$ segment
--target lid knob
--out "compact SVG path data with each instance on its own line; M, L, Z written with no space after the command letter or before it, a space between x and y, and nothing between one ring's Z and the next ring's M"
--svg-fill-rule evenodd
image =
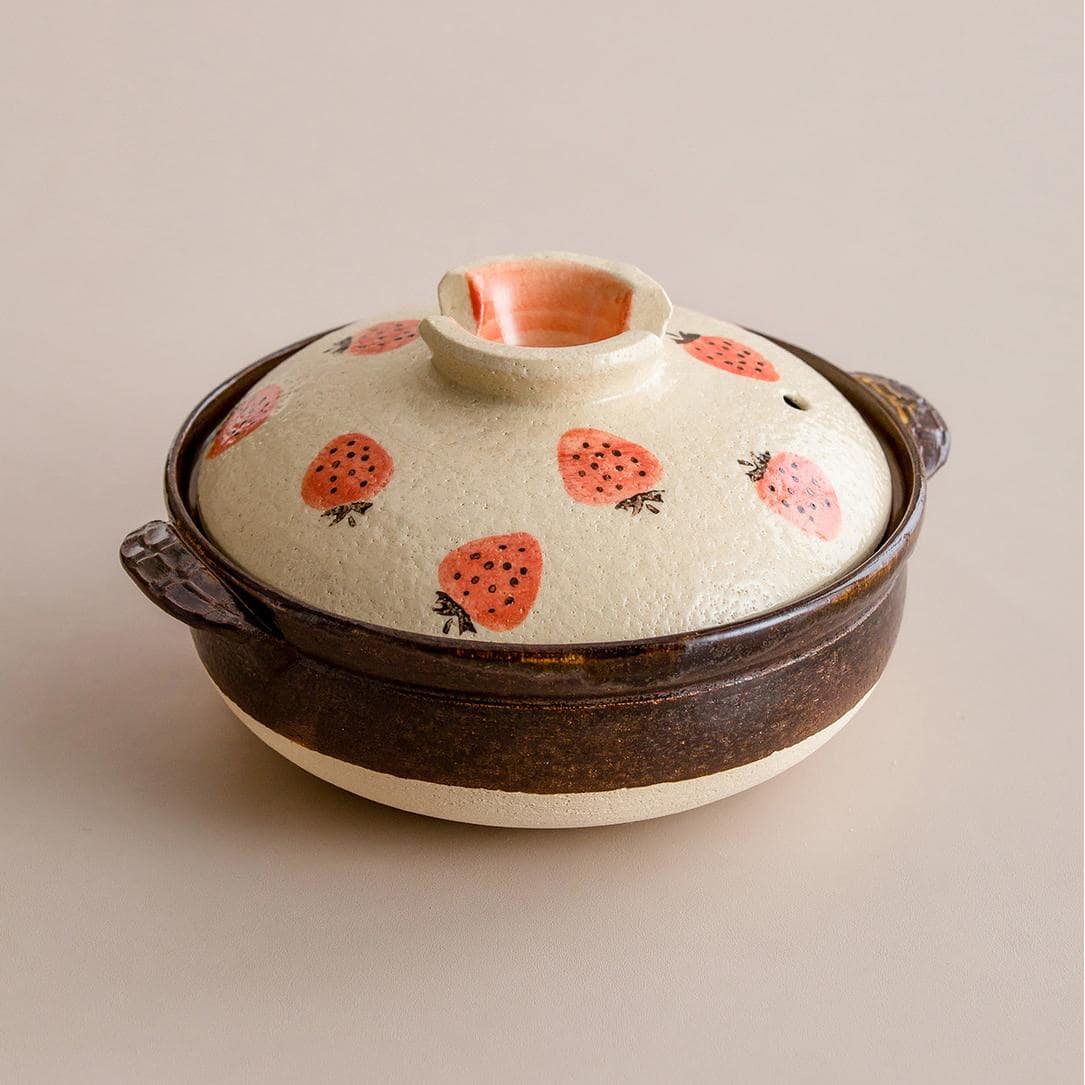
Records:
M672 306L661 286L634 267L565 253L545 253L501 258L455 269L443 277L438 289L441 315L425 319L419 331L433 353L432 364L444 377L476 391L519 398L606 398L633 390L652 378L662 359L662 337Z

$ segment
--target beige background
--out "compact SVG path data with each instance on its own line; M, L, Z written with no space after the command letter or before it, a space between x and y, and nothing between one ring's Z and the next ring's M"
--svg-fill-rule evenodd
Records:
M1080 1045L1080 439L1078 5L1069 2L845 4L155 4L104 2L28 5L7 13L3 45L3 509L3 727L0 763L0 1079L7 1081L1077 1081ZM875 369L917 385L947 413L957 446L934 486L901 641L882 685L854 724L807 763L752 793L670 820L608 830L527 834L441 824L370 805L303 775L241 730L205 681L183 629L149 606L122 576L114 552L124 532L161 513L159 465L182 413L221 376L276 345L351 317L429 296L441 271L468 258L532 248L567 248L632 261L666 284L676 301L798 340L851 367Z

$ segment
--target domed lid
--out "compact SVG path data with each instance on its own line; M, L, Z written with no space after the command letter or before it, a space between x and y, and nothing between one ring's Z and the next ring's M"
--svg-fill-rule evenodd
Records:
M548 253L490 260L447 273L438 287L440 313L403 312L357 322L317 340L268 373L223 422L200 463L196 495L205 530L236 563L269 586L325 611L401 631L500 641L560 644L626 640L697 630L745 618L814 592L868 556L883 536L890 509L890 473L879 443L853 406L816 371L782 347L734 324L672 307L662 287L633 267L568 254Z

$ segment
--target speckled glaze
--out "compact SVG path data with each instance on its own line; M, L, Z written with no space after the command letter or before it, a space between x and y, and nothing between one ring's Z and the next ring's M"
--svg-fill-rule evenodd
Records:
M869 503L870 535L803 592L790 581L770 610L746 619L650 636L597 636L600 626L563 601L566 592L546 597L562 552L543 518L518 533L513 523L483 522L473 532L422 534L423 523L402 515L399 532L425 539L424 561L411 537L399 544L425 575L401 583L429 590L415 629L395 629L316 606L293 591L278 590L226 551L208 526L205 481L224 461L261 450L273 473L279 416L320 361L392 364L396 354L421 382L441 382L442 395L482 418L493 406L544 415L564 407L564 394L518 384L531 370L495 368L514 391L467 390L428 361L441 320L365 322L311 338L268 356L228 381L191 414L175 441L166 467L170 522L152 521L122 545L122 563L136 582L158 605L192 627L197 650L216 686L232 709L260 737L310 772L393 806L487 825L574 826L648 818L702 804L766 779L807 755L845 724L876 683L891 652L905 599L905 561L921 524L927 481L948 455L948 433L936 411L912 390L882 377L849 376L807 351L722 323L683 314L662 371L763 390L785 417L838 418L840 429L818 423L818 443L799 444L800 429L747 431L730 511L759 529L755 542L791 556L825 553L843 537L863 488L853 488L846 470L811 477L806 463L847 465L832 449L858 449L870 481L885 471L881 501ZM549 438L548 501L572 510L582 539L594 542L597 566L613 565L614 538L629 550L632 526L652 531L677 509L700 509L691 497L705 483L676 477L675 452L691 443L662 426L644 433L594 409L631 405L643 392L591 400L592 417L576 419ZM334 538L364 538L425 443L378 430L376 417L336 416L332 433L288 460L297 517L267 494L270 521L281 515ZM523 568L543 572L532 591L518 593L507 628L489 628L496 618L465 614L473 630L462 631L453 596L463 576L476 567L481 583L501 574L500 546L523 549ZM578 440L596 450L639 451L651 485L636 511L597 500L571 459ZM343 510L320 475L340 456L329 442L351 433L381 480L366 508ZM766 482L780 450L795 453L788 463L811 492L841 501L840 526L833 512L800 524ZM724 534L710 502L686 532L713 527L698 541L710 573L727 565L717 551L739 544ZM531 642L524 630L536 619L597 630L580 641ZM620 298L602 298L592 327L638 312ZM716 420L744 415L726 396L700 411ZM617 601L656 614L641 583ZM643 322L660 324L661 303L657 293L638 309ZM446 422L440 436L455 452L473 444ZM459 502L466 516L488 511L483 500ZM637 578L660 581L649 564L631 564ZM591 516L621 526L593 536ZM648 327L633 328L638 344L661 338ZM584 599L614 609L616 600L585 591ZM514 474L491 446L498 476ZM785 394L807 404L806 410L774 402ZM417 398L400 404L404 418L419 409ZM481 348L485 368L494 364L489 348ZM731 477L717 479L717 502Z
M672 307L662 289L636 269L566 254L498 259L446 274L439 290L442 314L407 313L358 321L312 343L275 369L222 430L233 439L225 450L217 436L197 475L201 521L220 549L258 579L314 606L352 618L403 631L519 643L584 643L680 633L742 619L815 591L870 554L885 530L890 504L889 466L872 432L846 398L791 351L733 324ZM517 560L513 550L482 554L488 539L527 535L535 563ZM455 582L444 583L440 569L454 551L464 551ZM598 342L564 342L607 332ZM273 406L257 426L258 404Z

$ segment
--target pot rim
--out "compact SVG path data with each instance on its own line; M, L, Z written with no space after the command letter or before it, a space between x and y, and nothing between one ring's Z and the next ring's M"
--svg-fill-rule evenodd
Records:
M799 357L827 379L857 409L878 440L890 466L893 492L891 518L879 546L865 559L813 593L740 621L647 638L593 642L535 643L452 640L443 636L399 630L340 615L309 604L254 577L231 560L201 527L195 494L194 477L207 445L229 408L276 366L322 337L349 325L341 324L301 339L268 354L228 377L201 399L184 420L172 442L165 467L165 496L170 518L179 536L223 583L256 613L272 615L271 632L283 636L273 618L279 611L305 619L331 633L425 651L463 661L549 663L572 658L582 661L703 648L759 636L775 628L782 631L820 611L875 590L909 555L921 524L926 496L926 474L916 433L890 404L860 380L821 357L777 337L748 328Z

